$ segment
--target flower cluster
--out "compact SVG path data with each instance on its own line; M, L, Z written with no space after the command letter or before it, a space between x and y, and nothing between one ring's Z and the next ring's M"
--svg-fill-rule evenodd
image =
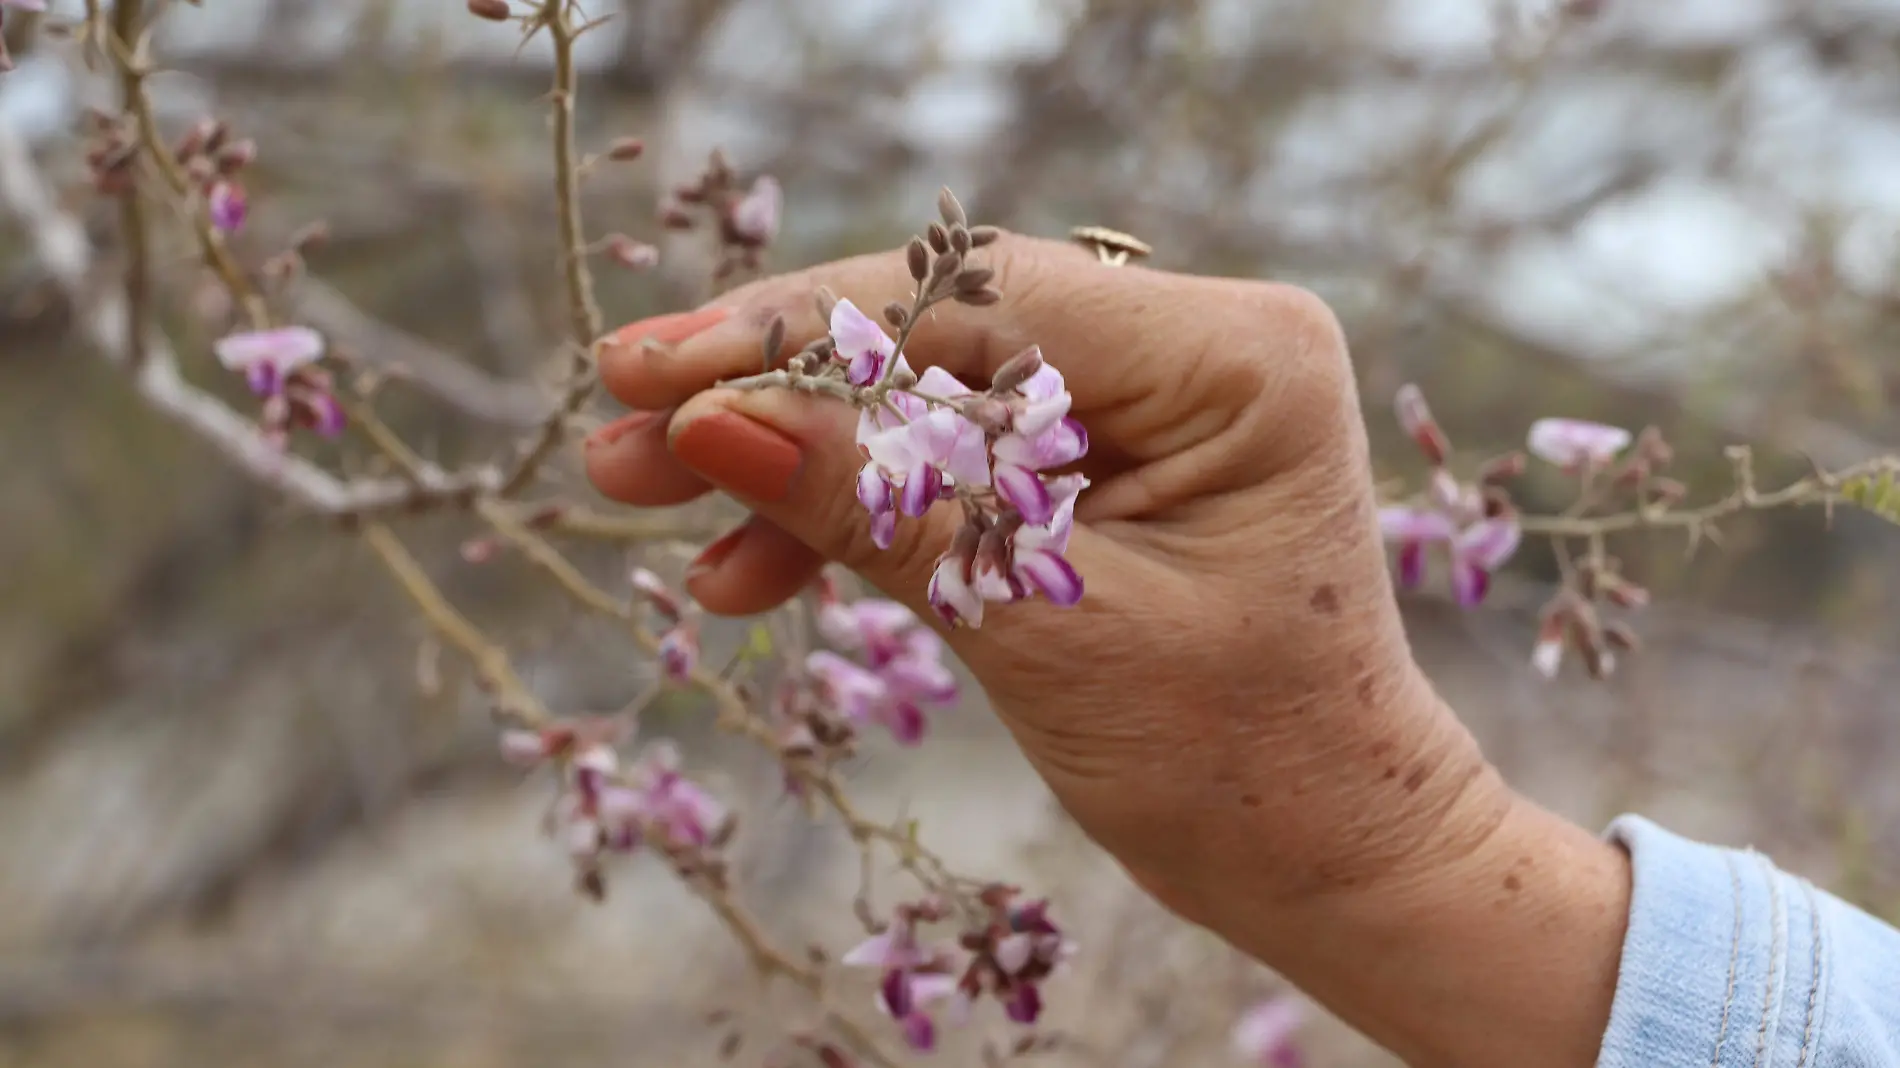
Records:
M858 658L856 662L837 652L820 650L808 654L805 667L823 705L851 725L880 724L902 745L917 745L927 732L927 708L953 706L958 696L957 682L943 661L943 641L904 606L889 600L863 599L848 603L839 600L829 583L820 583L817 622L820 633L837 648Z
M215 354L227 369L243 374L252 392L263 400L260 422L268 438L281 447L293 428L307 428L329 438L339 435L345 427L345 414L334 393L332 377L316 365L325 353L325 339L317 331L301 325L235 333L219 339L214 345Z
M900 905L884 928L843 956L844 964L880 969L877 1007L898 1022L909 1046L926 1052L936 1045L937 1024L931 1010L941 1003L952 1022L968 1020L976 1003L987 995L1002 1004L1007 1019L1027 1026L1039 1020L1043 1005L1041 986L1076 949L1049 918L1047 900L1020 902L1016 888L992 884L978 895L985 923L968 928L954 944L925 944L918 927L947 919L950 911L934 899Z
M1449 471L1450 447L1446 435L1429 410L1421 391L1409 384L1398 393L1396 408L1400 424L1432 466L1424 504L1380 508L1379 519L1385 541L1397 546L1399 581L1404 588L1417 588L1423 581L1427 549L1442 546L1449 556L1452 588L1458 604L1471 608L1482 602L1488 591L1490 575L1516 552L1522 536L1503 483L1523 469L1521 457L1509 456L1489 464L1474 483L1463 483Z
M621 721L600 718L562 721L537 730L514 729L503 733L500 744L504 758L522 767L557 765L561 784L549 817L549 830L561 840L576 865L580 887L596 900L604 896L603 860L611 854L632 854L644 846L659 851L681 870L715 871L715 852L730 838L737 822L718 800L681 774L678 751L665 742L650 747L639 763L622 771L616 747L630 729Z
M233 139L226 124L216 119L206 119L193 126L174 147L173 153L203 200L204 209L214 229L225 234L235 233L243 227L248 215L248 196L238 177L256 158L256 143L247 139Z
M1491 573L1511 557L1522 539L1522 523L1507 485L1527 471L1526 454L1510 453L1483 464L1472 482L1463 482L1450 472L1450 443L1415 385L1401 388L1395 405L1401 426L1432 466L1424 502L1380 508L1383 538L1397 546L1399 579L1407 589L1422 582L1426 549L1440 545L1449 551L1453 592L1461 606L1473 606L1483 601ZM1673 450L1654 427L1637 436L1622 428L1565 417L1535 420L1527 434L1527 452L1577 481L1578 499L1564 516L1579 521L1616 495L1633 493L1639 510L1666 509L1684 496L1683 484L1660 474L1673 461ZM1632 610L1648 603L1648 591L1622 576L1620 561L1604 553L1601 538L1589 538L1589 552L1572 562L1560 534L1552 533L1565 569L1565 584L1543 611L1531 659L1534 668L1547 678L1556 676L1567 649L1576 648L1593 678L1604 678L1614 670L1616 651L1637 648L1635 634L1624 624L1599 618L1599 603Z
M746 187L722 151L713 151L703 172L692 181L677 185L661 211L661 224L672 230L691 230L696 223L694 209L703 209L711 218L723 253L715 272L715 279L722 279L740 270L756 270L761 266L763 254L776 238L781 227L783 212L783 191L777 180L769 175L759 175Z
M870 515L873 540L882 548L891 545L899 515L921 517L939 500L960 499L967 517L949 551L940 558L929 587L929 601L947 623L980 626L986 601L1011 602L1039 593L1056 605L1072 606L1083 596L1083 581L1064 555L1072 528L1075 500L1089 481L1079 474L1048 475L1083 458L1089 443L1083 425L1067 414L1072 401L1061 374L1032 347L1012 358L994 377L990 389L978 394L937 366L916 377L890 335L847 300L839 300L830 318L834 355L853 385L867 386L880 381L915 382L915 389L892 390L879 406L862 410L856 440L867 461L858 478L857 497Z

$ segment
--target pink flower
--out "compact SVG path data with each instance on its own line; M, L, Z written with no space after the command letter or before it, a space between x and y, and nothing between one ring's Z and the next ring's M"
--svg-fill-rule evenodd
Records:
M1397 544L1399 580L1403 588L1415 590L1423 581L1426 547L1431 544L1451 541L1457 532L1451 521L1439 512L1405 507L1380 508L1379 517L1382 534L1387 544Z
M1015 389L1017 396L1011 403L1012 414L1011 428L1015 433L1033 437L1054 426L1067 415L1072 404L1072 396L1067 392L1064 378L1054 367L1041 362L1036 372ZM1081 447L1086 451L1086 437Z
M213 226L223 233L234 233L242 227L247 217L248 207L247 197L241 185L228 179L220 179L213 183L207 194L207 210Z
M1449 544L1453 592L1458 604L1470 608L1482 602L1488 590L1490 574L1512 557L1521 540L1521 530L1513 518L1482 519L1460 529L1448 516L1436 510L1389 506L1379 510L1382 535L1389 544L1397 544L1399 580L1403 588L1412 589L1422 584L1425 552L1433 544Z
M951 972L949 954L940 950L926 950L917 943L913 920L901 914L890 927L848 951L840 960L847 966L880 968L884 973L875 998L879 1009L897 1021L909 1047L925 1052L935 1047L936 1025L926 1010L934 1003L958 994L959 980Z
M1455 599L1463 607L1473 607L1482 602L1489 588L1490 575L1513 555L1521 541L1521 530L1514 519L1495 518L1478 522L1460 532L1452 542L1452 582Z
M1633 441L1630 432L1621 428L1586 421L1560 418L1545 418L1532 423L1528 436L1528 448L1535 455L1561 468L1575 470L1605 466Z
M282 328L231 334L214 342L214 351L226 369L244 373L252 391L259 396L269 397L281 392L288 377L295 370L314 363L323 355L325 344L322 335L308 327L292 326Z
M1242 1016L1233 1029L1232 1042L1236 1051L1249 1062L1267 1068L1303 1068L1306 1062L1304 1052L1297 1041L1297 1032L1304 1015L1303 1006L1290 996L1281 996L1261 1002Z
M827 704L842 717L855 723L875 723L885 726L900 745L917 745L927 732L926 706L947 706L955 702L959 691L954 677L941 661L942 642L912 617L906 630L878 633L876 644L864 647L871 666L864 667L828 650L810 653L805 666Z
M727 808L708 792L681 774L679 754L671 745L654 746L644 762L645 781L640 793L642 809L647 823L666 834L676 844L695 847L704 846L728 818Z
M867 386L879 381L896 349L895 342L877 323L865 315L849 299L839 299L831 314L830 333L835 345L833 357L847 367L847 381L856 386Z
M999 496L1019 512L1027 524L1040 527L1053 521L1058 500L1039 472L1072 463L1086 455L1088 444L1086 432L1077 420L1060 415L1042 431L1027 436L1021 432L1002 435L993 446L994 467L991 478Z
M776 179L768 175L757 177L748 193L734 206L731 216L731 228L743 242L758 246L766 245L775 239L780 229L783 209L782 189Z

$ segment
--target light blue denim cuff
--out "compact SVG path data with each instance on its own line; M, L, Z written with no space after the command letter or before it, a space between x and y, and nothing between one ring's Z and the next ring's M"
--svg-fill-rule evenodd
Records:
M1608 837L1631 853L1634 875L1633 902L1610 1023L1603 1040L1598 1068L1900 1068L1900 932L1779 870L1758 853L1717 848L1683 839L1640 817L1626 816L1613 823Z

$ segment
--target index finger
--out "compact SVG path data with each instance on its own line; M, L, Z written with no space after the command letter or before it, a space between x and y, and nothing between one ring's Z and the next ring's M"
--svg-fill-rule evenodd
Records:
M892 301L909 309L916 289L902 250L854 257L748 284L713 302L732 311L721 323L668 349L639 343L636 324L603 339L598 356L602 384L617 399L634 409L657 410L676 406L716 383L763 369L762 341L775 317L787 323L783 359L828 332L814 298L821 285L875 317ZM1078 245L1006 234L992 244L970 254L970 265L994 270L993 284L1004 296L995 306L971 307L948 301L934 306L917 325L904 351L917 370L936 365L960 377L987 379L1005 360L1030 344L1042 344L1046 352L1082 352L1103 339L1076 335L1099 330L1105 314L1128 297L1132 273L1158 277L1139 268L1109 267ZM1085 369L1062 366L1079 400L1086 390Z

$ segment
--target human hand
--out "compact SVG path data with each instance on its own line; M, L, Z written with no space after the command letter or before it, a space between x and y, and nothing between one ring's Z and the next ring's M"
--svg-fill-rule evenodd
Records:
M905 351L916 369L938 365L980 387L1006 359L1033 342L1065 377L1091 444L1068 555L1088 586L1076 608L1022 601L948 637L1038 771L1079 824L1165 904L1273 963L1351 1020L1370 989L1322 958L1339 950L1340 924L1433 907L1504 875L1498 857L1505 830L1537 826L1414 666L1394 603L1376 517L1364 427L1339 325L1318 299L1293 287L1108 266L1076 247L1008 235L984 251L1005 299L990 308L943 305L918 326ZM831 559L933 620L923 596L933 567L959 522L949 507L901 524L889 549L875 549L853 488L862 460L852 439L857 414L837 401L779 390L737 391L709 387L756 370L766 325L783 316L791 350L824 332L811 296L820 284L868 310L908 298L913 283L899 252L852 259L742 287L703 311L629 327L600 348L605 387L636 412L589 439L587 471L604 494L632 505L675 505L717 486L747 504L755 517L705 551L686 581L707 611L749 615L795 595ZM1395 1047L1433 1048L1413 1024L1378 1020L1371 1005L1353 1020ZM636 343L654 336L679 343L668 351Z

